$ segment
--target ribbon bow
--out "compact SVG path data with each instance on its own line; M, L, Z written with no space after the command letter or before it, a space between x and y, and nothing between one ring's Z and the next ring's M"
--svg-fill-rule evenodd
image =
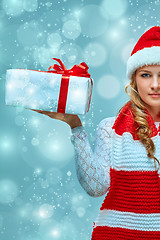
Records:
M67 69L60 59L55 58L51 58L57 61L58 63L59 61L60 66L57 64L55 64L49 67L48 70L52 69L51 68L55 69L50 71L51 72L53 72L59 74L65 74L69 76L70 75L75 76L86 77L90 77L90 74L88 72L88 68L89 68L85 62L83 62L78 65L74 65L71 69L67 70Z

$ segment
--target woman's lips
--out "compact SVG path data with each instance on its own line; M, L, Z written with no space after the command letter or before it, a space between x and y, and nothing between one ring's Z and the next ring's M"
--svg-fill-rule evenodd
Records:
M159 98L160 96L160 94L149 94L151 97L155 98Z

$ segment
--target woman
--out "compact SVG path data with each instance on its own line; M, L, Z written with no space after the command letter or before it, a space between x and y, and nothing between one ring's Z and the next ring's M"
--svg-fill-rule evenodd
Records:
M52 118L58 119L64 121L71 126L72 132L71 140L75 147L76 157L76 169L78 178L82 186L89 195L96 197L106 194L104 201L100 209L100 213L93 225L92 240L104 239L111 240L117 240L150 239L155 240L160 239L160 172L159 168L160 150L160 27L156 26L151 28L142 35L135 46L127 62L127 77L132 81L125 87L125 92L130 96L130 100L121 108L116 116L103 119L97 127L94 151L91 149L85 129L84 129L78 116L76 115L53 113L35 110L40 113L46 114ZM126 91L130 87L130 94Z

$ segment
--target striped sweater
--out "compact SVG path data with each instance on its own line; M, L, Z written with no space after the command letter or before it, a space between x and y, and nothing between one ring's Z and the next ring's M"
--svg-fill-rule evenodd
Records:
M100 209L100 211L93 225L92 240L120 240L149 239L156 240L160 239L160 170L155 169L154 160L147 157L147 152L144 146L140 141L136 133L137 126L133 118L131 103L130 100L121 111L117 117L104 118L99 124L96 130L95 142L93 152L90 146L87 134L83 126L74 128L72 130L71 140L75 147L76 169L78 179L81 185L90 196L98 197L105 194L105 198ZM151 137L156 147L155 156L160 161L160 136L160 122L154 122L152 117L147 110L145 111L148 113L147 120L151 130Z

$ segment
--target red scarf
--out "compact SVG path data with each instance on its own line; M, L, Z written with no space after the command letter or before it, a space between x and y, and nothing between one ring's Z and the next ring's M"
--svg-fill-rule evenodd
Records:
M140 140L137 134L137 128L139 127L137 123L134 120L133 109L131 101L128 101L122 109L115 121L113 127L111 128L116 130L115 131L118 135L122 135L125 132L130 132L132 135L134 140ZM147 113L147 117L146 118L148 122L149 126L151 130L151 137L153 137L157 135L159 131L159 136L160 134L160 124L158 130L151 115L145 107L145 112Z

